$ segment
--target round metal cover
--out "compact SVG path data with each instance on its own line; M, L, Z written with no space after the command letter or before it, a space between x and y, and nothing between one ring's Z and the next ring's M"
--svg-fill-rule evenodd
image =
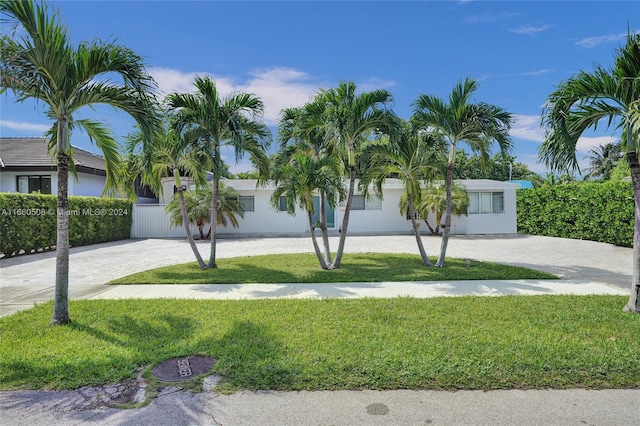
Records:
M160 381L171 382L187 381L207 372L215 365L216 361L214 358L206 356L190 356L186 357L175 358L164 361L156 366L152 372L153 376Z

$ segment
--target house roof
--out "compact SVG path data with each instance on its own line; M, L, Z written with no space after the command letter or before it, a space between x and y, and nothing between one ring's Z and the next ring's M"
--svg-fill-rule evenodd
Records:
M55 159L48 153L47 143L45 138L8 138L2 137L0 140L0 169L8 171L13 170L35 171L36 170L56 170L56 165ZM76 167L76 171L81 172L101 175L105 175L106 169L104 158L82 149L74 147L73 159Z

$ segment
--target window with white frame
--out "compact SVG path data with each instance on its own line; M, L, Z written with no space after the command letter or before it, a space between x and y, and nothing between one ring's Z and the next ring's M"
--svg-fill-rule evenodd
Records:
M469 201L468 210L468 214L504 214L504 192L468 192Z
M351 208L353 210L381 210L381 199L375 196L368 199L361 195L354 195L353 198Z
M240 204L244 212L250 212L255 211L255 203L254 196L240 196L239 199Z

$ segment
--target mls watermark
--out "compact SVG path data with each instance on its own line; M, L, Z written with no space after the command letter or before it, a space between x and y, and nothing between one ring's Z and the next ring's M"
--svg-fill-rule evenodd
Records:
M64 215L69 216L125 216L129 215L129 209L105 208L97 208L93 209L89 208L84 209L71 209L65 211L61 209L3 209L0 211L0 215L5 216L55 216L53 215L62 216Z

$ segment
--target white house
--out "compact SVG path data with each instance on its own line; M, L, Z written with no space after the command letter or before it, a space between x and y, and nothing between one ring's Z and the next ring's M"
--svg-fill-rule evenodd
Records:
M48 152L47 145L44 138L0 138L0 192L13 192L28 193L57 194L57 184L56 165L55 161ZM103 191L106 175L104 159L87 151L74 147L74 159L78 179L69 178L69 195L100 196Z
M452 218L452 234L497 234L517 232L516 209L516 190L519 184L489 180L462 180L456 182L467 190L470 199L468 215L456 216ZM308 235L308 223L305 211L297 210L295 217L273 208L269 201L276 187L271 184L258 188L256 180L226 180L225 183L238 191L244 210L244 219L239 218L239 228L218 227L219 236L289 236ZM366 199L360 194L356 195L353 202L348 229L348 234L407 234L411 232L411 224L407 217L399 213L399 203L403 190L401 182L395 179L388 179L384 185L382 198L374 197ZM164 193L159 206L144 206L145 214L141 213L142 207L137 207L138 213L134 215L133 237L183 237L183 228L168 229L168 219L160 221L165 204L174 193L173 179L166 179ZM344 205L328 211L328 225L332 233L338 233L344 216ZM428 217L429 222L433 227L436 220L432 217ZM423 224L422 230L428 234L428 228Z
M4 138L0 139L0 192L7 192L57 194L57 168L55 159L48 153L47 142L45 138ZM102 195L106 179L106 170L104 158L82 149L74 147L73 157L77 179L70 172L68 182L68 195L85 196L94 196L98 197ZM138 185L136 189L138 197L140 203L158 203L157 197L149 190Z

